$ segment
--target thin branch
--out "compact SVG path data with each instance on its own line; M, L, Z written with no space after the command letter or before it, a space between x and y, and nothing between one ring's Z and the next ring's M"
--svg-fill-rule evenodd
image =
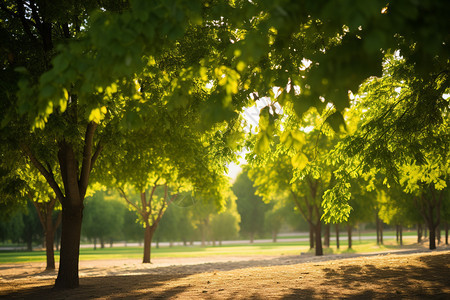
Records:
M92 121L88 125L86 129L84 145L82 167L80 177L78 184L80 192L80 197L84 198L87 188L91 169L92 157L93 140L96 129L98 124Z
M164 202L160 209L158 213L158 216L155 221L153 218L153 226L157 227L155 225L159 224L160 221L166 209L166 207L167 207L165 202Z
M296 195L291 189L290 191L291 193L295 203L296 203L297 207L304 218L310 225L313 225L310 219L311 218L308 218L305 212L301 206L301 204Z
M155 182L152 188L152 190L150 196L149 195L150 200L152 200L154 193L157 187L157 181L160 179L158 178Z
M100 154L103 149L103 145L100 140L100 142L97 145L96 149L93 156L92 155L90 167L90 171L92 171L93 168L95 163L98 158Z
M48 171L34 155L29 147L25 144L21 144L22 151L23 151L25 155L29 158L32 163L44 177L51 187L60 201L62 204L65 198L59 186L56 182L54 177L53 174Z
M121 187L117 187L118 190L124 200L130 205L136 209L136 211L140 212L139 208L132 202L129 200L124 191Z
M147 209L146 209L148 205L146 199L146 192L144 189L144 191L140 193L142 209L145 214L147 211ZM151 214L151 197L149 200L150 211L149 214Z

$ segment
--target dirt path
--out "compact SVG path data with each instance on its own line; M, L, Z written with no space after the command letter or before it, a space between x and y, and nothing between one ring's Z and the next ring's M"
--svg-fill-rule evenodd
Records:
M287 299L299 299L347 298L362 299L374 298L391 299L450 299L450 249L434 252L422 250L410 250L388 254L382 253L359 255L332 255L317 257L311 255L291 256L244 256L234 257L226 256L173 259L154 259L154 263L150 265L141 264L139 260L80 261L80 288L67 291L53 291L51 288L57 272L43 271L44 263L0 265L0 298L17 299L116 299L125 298L164 299L168 298L177 299L266 299L270 298Z

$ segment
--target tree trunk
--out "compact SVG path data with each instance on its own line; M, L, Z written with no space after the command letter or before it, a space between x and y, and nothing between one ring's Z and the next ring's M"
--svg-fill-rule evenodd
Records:
M448 233L449 229L448 222L445 222L445 244L448 245Z
M54 242L54 236L55 230L51 230L47 229L45 233L46 254L46 262L47 260L46 270L54 270L55 268L54 248L53 246Z
M324 247L325 247L329 248L330 246L330 224L325 224L324 233Z
M310 245L310 249L313 249L315 246L314 228L311 224L309 227L310 231L309 233Z
M148 224L146 224L145 233L144 244L144 248L143 263L151 263L151 244L153 236L153 232L152 228L153 227Z
M417 226L417 243L421 243L422 241L422 233L423 235L422 225L420 222Z
M78 206L74 206L66 205L62 211L62 231L61 238L60 261L58 276L55 282L55 288L74 288L79 286L79 278L78 273L79 257L80 241L83 210L83 206L82 204Z
M348 240L348 249L352 249L352 226L350 225L347 226Z
M436 226L432 225L434 224L429 224L429 249L432 250L436 249Z
M250 232L250 243L253 244L254 242L254 234L255 236L254 232Z
M384 242L383 241L383 223L380 219L379 221L379 225L380 237L380 243L382 246Z
M380 224L379 226L380 221L378 215L378 210L376 213L376 227L377 241L377 245L380 245Z
M105 247L104 238L102 237L100 237L100 241L101 249L104 249Z
M338 250L340 248L339 233L339 224L335 224L336 234L336 246Z
M400 241L400 244L402 247L403 243L403 230L402 225L399 225L400 229L399 227L400 233L399 231L400 237L399 236Z
M440 245L441 243L441 235L440 224L437 224L436 229L436 234L437 244Z
M32 250L33 252L32 245L32 237L30 236L31 237L27 237L26 242L27 247L27 251L31 252Z
M97 240L95 236L93 240L94 246L94 250L98 249L97 248L96 244L98 243L96 243L97 241Z
M277 242L277 232L278 231L274 230L272 232L272 242L275 243Z
M396 228L396 242L399 243L399 226L397 223Z
M321 223L319 219L315 227L315 254L316 256L320 256L323 255L323 250L321 236Z

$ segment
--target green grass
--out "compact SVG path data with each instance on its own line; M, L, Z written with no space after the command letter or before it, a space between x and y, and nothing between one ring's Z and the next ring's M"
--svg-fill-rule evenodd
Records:
M152 248L152 258L176 257L180 258L185 257L223 256L277 255L298 255L301 253L314 253L314 250L309 250L309 242L286 242L280 241L276 243L247 244L235 245L211 246L204 247L198 246L191 246L187 247L181 246ZM142 258L143 252L143 247L114 247L94 250L91 248L82 248L80 251L80 260L123 259L138 259ZM377 246L373 240L365 240L359 241L356 236L353 241L353 247L349 251L347 248L347 241L341 241L339 250L332 241L330 248L324 248L324 254L357 253L370 252L397 249L401 249L394 240L390 239L384 241L385 245ZM0 252L0 264L9 263L40 262L45 262L46 258L45 251L40 251L24 252ZM57 262L59 259L59 252L55 251L55 258ZM415 243L410 239L404 241L410 244ZM406 245L402 248L407 248L411 246Z

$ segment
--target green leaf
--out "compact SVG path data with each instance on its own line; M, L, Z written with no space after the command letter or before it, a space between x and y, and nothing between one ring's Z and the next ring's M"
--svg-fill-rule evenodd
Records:
M267 134L263 133L261 135L260 133L258 140L256 141L255 148L255 152L258 154L262 154L270 148L270 140Z
M298 152L296 155L291 158L291 162L293 167L300 170L304 169L308 163L308 159L306 155L302 152Z

